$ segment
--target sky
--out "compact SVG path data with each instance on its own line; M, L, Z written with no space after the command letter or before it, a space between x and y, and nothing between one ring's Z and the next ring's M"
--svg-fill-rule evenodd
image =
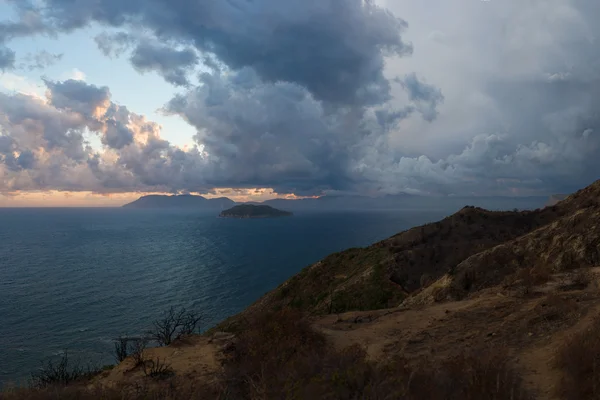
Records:
M227 0L0 0L0 206L92 206L119 205L148 193L192 193L243 200L344 194L497 195L522 196L572 192L596 180L600 171L599 106L600 95L599 2L595 0Z

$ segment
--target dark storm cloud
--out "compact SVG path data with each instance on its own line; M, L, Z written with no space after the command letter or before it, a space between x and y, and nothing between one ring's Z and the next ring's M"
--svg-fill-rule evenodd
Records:
M375 141L381 139L391 125L410 115L412 111L410 107L400 111L382 110L370 113L360 107L326 109L309 91L298 85L285 82L263 83L252 69L247 68L236 74L205 74L201 76L202 85L172 100L165 109L169 112L179 114L198 129L196 139L210 156L204 172L207 182L216 186L235 187L273 187L278 193L317 194L324 190L349 190L364 179L354 173L354 166L360 159L364 150Z
M167 82L177 86L187 86L189 83L187 77L187 71L198 63L198 56L194 50L189 48L178 50L168 46L164 45L142 42L136 46L130 59L135 68L139 71L150 71L154 70L164 77Z
M85 165L102 185L152 187L167 187L173 190L190 190L223 186L249 187L260 186L275 187L277 191L316 194L323 190L351 190L363 178L356 174L355 166L371 143L383 141L387 132L426 103L399 107L384 105L390 98L390 83L383 73L386 55L404 56L412 53L412 47L400 37L407 24L380 7L362 0L296 0L285 2L266 0L251 2L236 0L222 2L185 0L174 2L160 0L120 2L112 0L86 1L46 0L42 12L44 24L55 32L65 32L94 23L124 30L117 33L103 33L95 39L103 54L114 56L131 49L130 61L140 71L155 70L174 85L188 85L187 75L200 61L214 72L200 76L201 85L169 102L168 111L184 116L199 130L196 138L199 148L184 152L153 134L146 141L137 142L124 116L129 111L107 104L110 91L77 81L47 82L51 106L82 116L86 128L101 131L101 142L119 157L110 164L102 157ZM144 31L144 37L134 33Z
M412 21L432 21L410 31L420 48L409 60L386 56L411 55L413 48L400 37L407 24L372 3L359 0L260 0L250 1L168 0L94 1L46 0L42 11L30 10L30 24L22 15L16 23L0 25L5 39L46 30L63 32L97 23L123 32L98 36L96 42L109 57L131 51L131 60L141 71L154 70L176 84L185 84L200 62L212 71L199 77L201 82L170 101L166 110L184 117L197 129L196 146L185 152L160 138L158 126L111 102L109 89L80 84L50 83L50 104L44 105L15 96L0 102L4 130L10 138L11 187L52 187L91 188L98 191L139 190L192 191L217 187L274 187L278 191L311 194L327 191L381 193L401 192L455 194L567 192L591 182L600 170L600 53L597 40L600 29L595 19L600 9L597 0L549 0L480 2L468 0L420 2L401 0L386 3L401 15L412 15ZM30 169L15 168L17 157L33 142L43 146ZM104 146L101 151L88 149L82 135L86 129L96 132ZM432 27L443 40L431 41ZM385 76L403 76L391 84Z
M199 52L213 55L222 63L235 70L247 67L253 68L262 80L269 82L286 81L296 83L306 88L318 99L341 104L379 104L389 99L389 81L383 76L384 54L406 55L412 53L412 46L404 42L400 34L407 24L371 2L360 0L261 0L250 2L243 0L218 1L206 0L182 0L174 2L169 0L138 0L124 1L106 0L74 2L70 0L46 0L42 13L45 22L56 31L67 31L96 22L115 27L142 26L150 29L161 40L193 44ZM179 69L191 63L190 53L175 54L163 51L153 54L152 65L176 83L182 82ZM141 48L141 56L132 58L143 65L148 58L147 49ZM98 42L105 52L109 52L106 41L103 37ZM166 68L174 69L173 76L166 73ZM169 61L176 55L177 62Z
M206 74L201 77L203 85L170 102L168 110L183 116L198 129L197 141L203 144L212 161L205 172L211 184L227 186L257 186L272 185L282 192L309 190L322 183L329 184L340 177L340 165L345 157L343 153L336 154L332 147L335 143L335 133L324 119L322 108L306 90L297 85L282 82L263 85L257 75L248 69L237 75L226 77L219 74L210 75Z

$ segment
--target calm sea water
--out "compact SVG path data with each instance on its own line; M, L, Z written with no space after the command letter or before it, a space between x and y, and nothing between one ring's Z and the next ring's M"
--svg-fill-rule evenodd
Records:
M299 213L292 218L239 220L215 218L214 213L191 211L111 209L0 209L0 384L10 381L23 382L42 360L58 355L66 348L72 358L99 365L113 362L111 339L121 334L134 335L144 332L155 318L171 305L191 307L206 314L205 328L243 309L263 294L305 267L330 253L351 247L364 246L416 225L442 218L442 212Z

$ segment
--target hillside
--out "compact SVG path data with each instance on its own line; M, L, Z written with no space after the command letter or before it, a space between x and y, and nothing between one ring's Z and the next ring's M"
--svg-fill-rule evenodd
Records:
M233 218L262 218L281 217L294 215L290 212L280 210L266 205L262 205L242 204L243 205L238 205L223 211L219 215L220 217Z
M413 228L365 248L354 248L333 254L308 267L264 296L242 313L227 320L222 327L234 324L254 312L291 307L315 315L356 310L371 310L389 307L399 304L404 298L419 291L421 287L435 281L454 269L462 262L472 256L517 238L555 221L568 212L568 207L555 207L523 212L495 212L473 207L465 207L456 213L440 221ZM226 329L236 329L232 326Z
M201 336L189 336L167 347L144 349L144 356L168 366L169 377L153 378L130 357L110 371L102 372L77 393L94 391L105 399L128 398L340 399L525 400L568 400L600 398L600 376L596 368L600 353L600 216L600 180L552 206L526 212L497 212L469 206L438 222L413 228L365 248L356 248L333 254L301 271L243 311ZM17 394L7 399L24 399Z
M596 265L600 243L599 218L600 180L566 198L556 205L531 211L491 211L468 206L443 220L410 229L366 248L350 249L331 255L308 267L260 299L241 314L226 321L224 326L260 310L279 309L288 306L312 314L378 309L399 304L405 297L417 294L425 286L445 276L453 276L452 284L447 293L437 295L461 297L472 291L498 284L506 277L522 267L544 266L554 272Z

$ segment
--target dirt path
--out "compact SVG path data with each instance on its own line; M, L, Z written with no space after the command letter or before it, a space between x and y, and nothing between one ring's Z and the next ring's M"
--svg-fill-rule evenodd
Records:
M585 310L584 315L578 320L576 324L567 329L559 331L550 337L548 341L532 347L524 349L519 356L519 364L521 365L524 379L529 388L535 390L540 400L559 400L557 393L557 386L561 379L561 371L554 367L555 359L555 355L562 344L573 335L588 329L594 320L600 313L600 305L594 305Z
M421 308L409 309L393 309L368 312L351 312L338 315L329 315L314 321L315 328L324 334L340 349L357 344L365 347L369 356L373 359L385 358L389 354L391 347L396 347L399 342L414 343L419 342L419 336L423 335L428 329L441 323L452 313L473 307L482 300L480 299L446 303Z
M354 312L323 317L314 321L315 328L326 335L336 347L341 348L356 344L364 346L372 359L384 359L398 353L410 358L426 357L441 358L467 351L500 348L513 358L523 377L527 387L541 400L555 400L555 384L561 380L561 372L553 368L553 358L559 345L569 336L586 328L596 315L600 315L600 300L598 292L573 291L550 294L542 294L529 298L522 298L498 295L490 292L480 297L463 301L436 304L414 309L395 309L372 312Z

